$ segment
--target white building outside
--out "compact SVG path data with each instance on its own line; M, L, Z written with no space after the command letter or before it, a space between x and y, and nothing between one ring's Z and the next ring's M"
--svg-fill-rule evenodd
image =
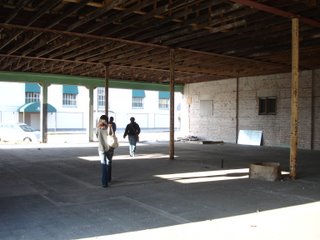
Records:
M169 128L170 116L170 107L169 92L165 92L142 90L121 89L109 88L109 116L113 116L118 128L124 128L129 122L131 116L135 117L141 128ZM84 131L88 125L89 117L89 90L83 86L75 86L57 85L53 84L48 87L48 103L57 111L48 112L48 131ZM40 128L40 112L24 112L24 105L28 102L27 98L40 97L40 86L36 84L22 83L0 82L0 122L25 122L36 129ZM104 112L104 88L96 88L94 91L94 127L97 120ZM180 93L175 93L175 128L180 128L180 105L182 97ZM32 93L27 93L27 91L35 91Z

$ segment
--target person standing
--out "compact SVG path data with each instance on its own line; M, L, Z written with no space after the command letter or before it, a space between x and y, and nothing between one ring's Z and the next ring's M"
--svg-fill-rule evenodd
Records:
M129 146L129 153L131 157L133 157L135 156L136 148L136 143L137 143L139 139L140 129L139 125L135 122L135 118L133 117L131 117L130 120L130 122L126 127L123 137L124 139L128 134Z
M96 134L98 141L98 149L99 157L101 165L101 174L102 187L108 187L109 176L109 160L108 158L109 152L108 152L110 148L107 143L108 129L108 119L106 115L102 115L99 120L96 130Z
M113 148L109 146L109 150L107 152L107 157L109 161L108 168L108 181L111 182L112 176L112 160L114 153L114 148ZM108 126L109 132L108 134L110 135L113 133L110 133L110 132L111 127L114 133L115 134L117 127L116 128L116 123L114 122L114 118L112 117L109 118Z
M110 123L115 134L117 128L115 122L114 123L114 118L112 117L110 117L109 121L109 125Z

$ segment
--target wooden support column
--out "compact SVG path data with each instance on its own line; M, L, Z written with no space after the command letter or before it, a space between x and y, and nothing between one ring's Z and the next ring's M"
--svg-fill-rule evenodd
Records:
M175 88L174 81L174 71L175 57L175 53L174 49L171 49L170 52L170 145L169 152L170 160L173 160L174 158L174 116L174 105L175 101L174 96L174 86Z
M296 168L297 156L298 134L298 99L299 77L299 20L295 17L292 21L292 70L291 93L291 128L290 151L290 177L294 180L296 177Z
M109 104L109 65L105 65L105 115L109 118L108 114Z
M239 77L237 77L236 80L236 144L238 141L239 125Z
M94 109L93 107L94 103L94 87L92 86L90 86L88 87L89 91L89 113L88 130L88 134L89 142L93 142L93 123L94 113L93 115Z
M48 103L47 104L48 98L48 84L45 82L44 82L40 84L41 86L41 98L40 117L40 130L41 136L40 136L42 144L43 143L47 143L47 129Z
M311 103L311 136L310 142L311 140L311 150L314 150L315 134L316 124L315 126L316 121L315 120L316 108L315 101L316 91L316 87L315 80L316 82L315 75L315 70L312 70L312 80Z

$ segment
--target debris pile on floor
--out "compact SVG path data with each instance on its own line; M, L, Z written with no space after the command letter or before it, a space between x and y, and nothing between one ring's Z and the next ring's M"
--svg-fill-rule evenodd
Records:
M200 141L202 140L197 137L198 136L193 136L189 135L190 136L183 137L179 137L178 136L177 141L187 142L185 141Z
M186 143L190 143L205 144L219 143L223 143L223 141L217 141L205 140L201 139L196 136L187 136L185 137L181 137L177 138L177 142L178 141Z

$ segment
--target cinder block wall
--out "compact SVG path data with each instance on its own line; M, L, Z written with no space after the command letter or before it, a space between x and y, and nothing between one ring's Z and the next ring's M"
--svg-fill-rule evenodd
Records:
M238 81L238 103L237 100L237 79L230 79L212 82L208 82L186 85L184 93L184 99L185 109L190 109L189 115L181 120L188 121L188 124L184 124L187 134L197 136L204 139L211 140L220 140L235 143L237 134L237 103L238 105L238 130L263 130L263 145L268 146L290 146L290 124L291 102L291 73L282 74L241 78ZM304 71L300 73L299 86L299 148L308 149L320 149L320 70L314 71ZM277 97L277 115L258 115L259 103L259 97ZM201 109L201 101L212 101L213 105L213 110L211 115Z
M312 145L313 149L320 149L320 69L312 72L314 73L312 75L313 77L313 118L314 120L312 126L312 140L313 138Z

